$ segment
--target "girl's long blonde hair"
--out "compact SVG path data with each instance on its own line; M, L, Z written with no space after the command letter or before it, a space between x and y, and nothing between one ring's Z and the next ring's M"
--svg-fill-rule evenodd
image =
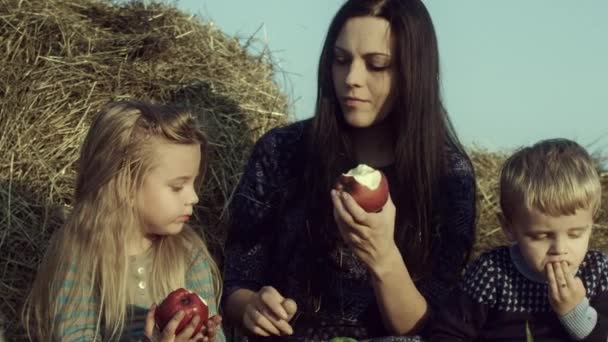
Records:
M197 185L199 189L203 177L207 142L194 117L188 112L173 107L134 101L123 101L110 104L95 117L83 144L79 159L73 210L63 227L55 234L47 250L23 310L23 320L30 339L53 340L58 331L57 316L76 310L78 298L94 298L97 327L96 335L112 341L122 335L127 317L128 293L127 289L128 259L126 241L140 226L135 204L135 195L152 163L153 139L180 144L197 144L201 146L201 170ZM196 251L203 251L211 266L214 290L219 303L221 288L219 271L203 240L191 227L185 226L180 234L161 236L153 242L153 266L149 281L152 297L157 303L174 289L185 286L185 273ZM69 280L72 285L66 292L65 283Z

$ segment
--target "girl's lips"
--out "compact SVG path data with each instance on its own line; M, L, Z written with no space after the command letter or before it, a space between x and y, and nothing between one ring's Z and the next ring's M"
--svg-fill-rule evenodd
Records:
M185 222L189 220L190 219L190 215L183 215L179 217L178 220L180 222Z

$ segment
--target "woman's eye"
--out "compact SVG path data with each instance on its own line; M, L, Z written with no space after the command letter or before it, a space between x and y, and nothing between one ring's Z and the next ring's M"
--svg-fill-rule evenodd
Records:
M346 57L342 56L335 56L334 59L334 63L341 65L345 64L349 61L348 60Z
M385 64L368 64L368 68L373 71L383 71L389 68L389 66Z

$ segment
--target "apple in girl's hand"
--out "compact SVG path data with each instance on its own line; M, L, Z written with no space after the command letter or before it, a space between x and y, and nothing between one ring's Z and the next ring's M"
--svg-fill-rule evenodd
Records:
M175 335L178 335L190 322L197 314L200 318L199 321L192 336L196 335L201 329L203 325L208 319L208 307L205 301L195 293L184 288L180 288L170 293L156 309L155 314L155 321L161 331L164 329L167 324L179 310L184 311L185 315L175 331Z
M389 192L388 183L385 176L382 172L364 164L359 164L357 167L350 170L346 173L341 175L338 180L335 188L340 191L344 191L350 194L355 201L367 212L371 213L380 211L388 199Z

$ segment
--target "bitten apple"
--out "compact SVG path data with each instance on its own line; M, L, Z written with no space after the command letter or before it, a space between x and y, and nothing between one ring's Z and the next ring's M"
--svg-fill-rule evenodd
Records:
M155 321L161 332L179 310L183 310L185 314L174 333L178 335L190 322L197 314L200 318L200 319L193 332L192 336L196 335L201 329L203 325L208 319L208 307L205 301L195 293L183 288L179 288L168 295L156 309L155 314Z
M389 194L388 183L384 173L369 166L364 164L359 164L358 166L341 175L338 180L336 185L336 189L349 193L356 202L367 212L372 213L380 211L388 199Z

